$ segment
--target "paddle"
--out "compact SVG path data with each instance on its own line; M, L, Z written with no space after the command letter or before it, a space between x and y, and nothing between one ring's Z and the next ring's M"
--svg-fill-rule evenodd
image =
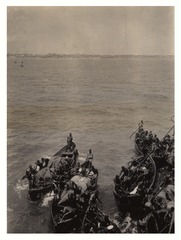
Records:
M161 143L167 134L168 136L168 133L174 128L174 124L170 129L165 135L162 139L161 141Z
M128 138L130 138L138 131L139 127L132 133L133 134L129 136L131 137Z
M161 142L169 132L174 128L174 124L173 125L170 129L165 135L162 139ZM171 121L174 123L174 114L171 118Z
M171 233L174 221L174 213L172 213L172 217L169 230L169 233Z
M21 181L25 179L26 178L28 177L25 175L21 178Z
M84 218L83 219L81 228L81 232L84 233L84 227L86 218L88 213L91 206L92 200L94 199L95 195L95 193L92 193L89 199L88 206L85 212Z
M154 171L155 169L154 174L153 181L152 182L148 189L148 192L150 190L155 182L156 178L157 171L156 167L155 162L152 157L153 156L151 156L154 152L152 154L148 154L148 156L152 162L154 166Z
M131 138L138 130L140 126L140 124L139 126L140 122L138 125L139 127L131 134L129 138ZM141 121L141 125L142 123L143 125L143 121Z

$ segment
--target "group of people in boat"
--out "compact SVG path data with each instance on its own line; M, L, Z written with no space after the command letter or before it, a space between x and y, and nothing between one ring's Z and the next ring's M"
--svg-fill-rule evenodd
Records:
M148 193L144 200L144 204L142 208L142 216L138 221L138 225L140 232L157 233L169 233L174 232L174 187L173 182L169 182L165 183L164 187L160 187L160 188L156 194L150 193Z
M121 232L119 228L113 219L112 219L101 211L98 206L97 201L101 202L100 201L98 197L97 191L96 193L92 194L89 201L87 209L82 222L82 228L81 228L83 233L119 233Z
M91 149L89 149L85 162L82 164L76 162L77 156L79 155L78 150L74 147L76 146L73 141L73 137L71 133L67 136L67 145L63 148L56 154L54 155L54 159L48 166L49 158L42 158L39 160L37 160L35 164L29 166L24 177L21 179L27 178L29 181L29 192L36 189L42 191L40 190L49 187L47 186L52 186L52 188L56 188L63 189L66 182L75 176L80 176L82 181L88 178L90 182L88 187L93 189L96 185L94 181L97 173L99 172L95 169L92 163L93 159L93 154ZM44 170L40 171L42 168L46 168Z
M141 157L135 158L126 166L122 166L119 174L114 178L115 188L118 193L123 196L143 195L141 216L136 221L129 211L124 214L119 213L119 217L117 217L110 222L110 219L105 215L100 212L96 205L96 201L100 201L98 197L97 186L97 181L98 171L93 165L93 154L91 149L89 149L85 162L83 164L77 163L75 167L70 167L71 159L71 154L79 154L74 152L75 146L71 132L67 138L67 143L64 154L62 154L61 159L56 166L52 165L49 166L54 186L53 195L54 193L54 220L58 222L72 219L78 215L81 219L81 223L84 227L83 231L92 233L97 232L105 232L109 233L114 232L132 233L143 232L158 232L165 231L164 226L169 225L169 231L173 231L172 227L170 223L173 217L174 209L174 195L173 174L168 175L171 176L167 182L164 180L164 184L159 192L153 192L153 190L149 188L154 176L154 171L152 161L147 153L151 149L150 153L156 152L159 155L161 151L168 154L174 150L174 140L168 134L160 141L156 134L143 129L143 121L141 121L135 139L137 143L143 149L141 150L147 149ZM42 158L33 165L30 165L26 172L25 176L31 183L35 185L35 176L42 168L47 167L49 160L48 158ZM61 181L63 177L65 177L65 181ZM43 183L44 179L39 179ZM96 223L91 222L95 219ZM157 223L161 220L161 224Z
M153 145L157 146L158 145L160 141L156 134L153 134L152 131L144 130L143 125L143 121L142 121L138 124L139 126L137 133L135 135L135 140L136 142L142 150L145 149L150 149L151 146L151 151Z
M46 185L48 184L46 179L51 182L58 182L64 178L69 179L70 179L71 175L71 169L70 167L72 163L72 159L77 157L78 153L77 149L75 149L76 145L73 141L73 137L71 133L70 133L67 138L67 144L58 155L59 159L59 161L54 161L46 170L48 171L43 172L41 171L42 174L39 173L42 168L46 168L48 166L49 160L48 158L40 158L42 159L36 161L34 164L30 165L26 171L25 176L21 179L27 178L29 181L29 187L30 189L35 188L39 186L41 188ZM56 162L56 166L52 165Z
M70 181L65 184L65 192L69 193L71 191L79 192L83 192L88 189L88 190L92 190L96 188L96 184L95 179L97 177L98 171L92 164L93 156L91 148L88 153L87 157L84 163L80 165L79 161L74 168L70 169L71 173L71 177ZM72 196L71 194L68 194L68 200Z
M75 176L80 176L83 180L83 177L88 177L92 182L91 186L93 186L94 176L95 178L95 173L97 173L97 168L96 170L92 163L93 157L92 159L88 158L86 159L84 163L80 165L80 163L78 162L75 167L70 168L70 159L66 156L56 168L52 170L53 174L52 177L56 184L60 183L64 184L64 180L67 181L67 179L70 179ZM89 152L91 151L90 149ZM88 154L89 156L89 153Z
M92 163L93 159L93 154L90 148L85 161L81 164L78 162L75 167L71 169L71 176L70 180L66 182L63 189L57 186L54 190L55 196L53 206L54 217L53 215L54 221L58 223L68 219L73 222L74 217L78 215L78 219L82 219L80 220L83 221L84 215L89 205L90 198L92 193L96 194L97 190L97 184L98 170L94 167ZM76 225L72 223L72 226ZM79 223L79 226L83 225Z
M49 160L48 158L41 158L40 160L38 159L34 164L30 165L29 166L27 170L26 171L25 177L24 175L22 179L26 178L30 181L33 181L35 176L35 174L37 174L42 168L47 167Z
M97 201L100 202L98 195L98 191L96 190L92 192L87 190L82 193L81 194L81 190L71 183L71 186L67 188L62 192L60 200L56 199L57 204L54 207L54 220L57 224L56 223L56 228L60 224L60 229L59 227L60 232L95 233L120 233L120 229L117 226L112 219L111 219L100 210L97 205ZM67 199L67 195L66 191L70 191L71 199L69 196L69 201L63 201L64 198ZM68 229L66 228L69 221ZM61 225L63 222L65 225Z
M162 140L159 140L158 136L157 135L152 133L152 131L144 130L143 126L143 122L142 120L139 124L139 127L137 132L135 136L135 141L136 143L143 153L144 154L146 154L149 150L149 153L154 153L155 156L160 157L167 157L170 155L174 148L174 137L172 137L168 134L166 134Z
M129 167L122 166L121 169L120 174L118 175L114 178L115 186L117 191L124 195L129 194L131 195L136 193L143 194L144 190L146 190L149 186L151 180L152 182L153 172L153 168L152 164L149 159L150 158L144 159L144 157L140 158L132 161L128 166Z
M143 121L141 121L137 132L135 138L144 155L133 161L126 166L128 167L122 166L120 174L115 177L114 181L117 194L126 198L125 207L129 199L129 195L135 195L136 200L136 194L144 196L140 200L140 205L135 204L134 206L130 206L123 215L120 212L116 221L122 232L127 231L125 232L156 233L169 233L174 232L174 164L165 164L157 166L155 157L163 154L167 160L170 156L174 162L174 134L173 138L167 133L164 138L160 141L157 135L153 135L151 131L150 132L143 130ZM127 219L125 229L122 229L124 224L123 225L125 219ZM123 210L124 206L122 206Z

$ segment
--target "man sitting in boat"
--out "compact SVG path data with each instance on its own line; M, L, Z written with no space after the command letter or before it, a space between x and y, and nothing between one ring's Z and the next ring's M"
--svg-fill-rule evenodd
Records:
M32 180L32 174L34 174L35 173L32 167L32 165L29 165L29 167L26 171L26 173L25 177L22 178L28 177L27 178L28 180Z
M135 138L136 143L140 145L145 145L146 143L146 139L148 132L149 131L144 131L143 129L141 130L140 131L136 133Z
M70 142L67 144L67 148L66 151L69 152L73 152L73 150L74 150L76 146L74 142Z
M153 135L151 130L149 133L149 144L151 145L153 141Z
M149 145L149 137L147 129L144 133L143 135L142 133L142 136L143 146L146 147Z
M126 175L127 177L128 175L128 169L126 167L122 166L121 169L119 176L119 180L122 181Z
M137 170L137 168L138 162L135 160L134 159L132 163L129 167L129 174L130 172L129 176L130 175L134 174Z
M43 163L42 160L37 160L36 165L37 163L37 171L41 170L43 168L42 163Z
M153 138L153 142L157 145L158 145L160 141L156 134L154 134Z
M47 158L42 158L39 160L37 160L36 164L36 168L37 172L48 165L49 159Z
M166 135L162 141L162 142L164 145L168 144L169 146L171 139L170 135Z
M165 150L165 153L167 153L167 152L172 150L174 145L174 143L173 139L171 139L170 135L166 135L162 141L162 145Z
M29 167L26 171L26 173L25 178L26 176L29 181L30 186L33 187L35 186L35 175L37 172L36 167L38 166L34 164L33 167L31 164Z

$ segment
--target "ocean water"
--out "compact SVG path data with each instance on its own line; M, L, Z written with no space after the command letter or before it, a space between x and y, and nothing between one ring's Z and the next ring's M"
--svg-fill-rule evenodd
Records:
M172 126L171 118L174 114L174 57L137 57L131 56L129 57L107 58L26 58L21 59L15 58L8 58L8 72L7 87L8 92L7 107L8 126L7 134L7 232L12 233L52 233L50 206L52 198L48 196L37 202L32 202L27 195L28 186L25 180L22 184L21 179L27 167L42 156L51 156L66 144L66 137L71 132L80 154L81 159L85 157L90 147L93 151L95 167L99 169L99 195L102 202L102 208L105 213L112 217L117 209L112 190L114 176L119 173L121 166L125 164L135 155L134 144L130 136L137 128L139 120L144 120L145 128L152 131L162 138ZM23 59L24 67L18 67Z

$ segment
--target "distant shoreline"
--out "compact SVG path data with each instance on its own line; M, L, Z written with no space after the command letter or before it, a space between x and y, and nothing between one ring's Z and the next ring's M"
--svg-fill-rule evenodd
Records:
M79 54L13 54L9 53L8 52L7 57L25 58L125 58L132 57L137 58L141 57L141 58L145 57L146 58L151 57L155 58L155 57L159 58L170 57L174 57L174 55L97 55Z

